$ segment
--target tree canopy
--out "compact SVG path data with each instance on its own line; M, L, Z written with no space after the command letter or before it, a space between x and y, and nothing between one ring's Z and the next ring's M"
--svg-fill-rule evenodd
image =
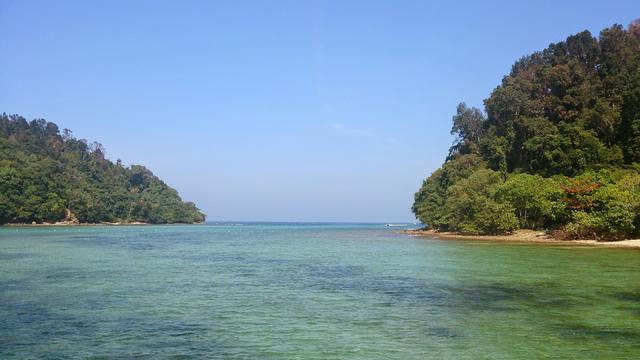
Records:
M451 132L456 138L444 165L427 178L416 195L412 210L419 220L436 229L475 233L505 233L517 228L538 228L553 229L567 237L619 238L640 235L640 115L640 21L636 20L626 29L618 24L603 30L597 38L584 31L516 61L510 72L484 102L484 111L459 104ZM491 217L500 224L487 222Z
M110 222L185 223L202 222L206 218L193 203L183 202L177 192L141 165L124 166L120 160L114 163L105 158L105 149L101 144L75 138L67 128L61 132L56 124L39 119L28 122L22 116L2 114L0 118L0 223L19 223L68 221L87 223Z

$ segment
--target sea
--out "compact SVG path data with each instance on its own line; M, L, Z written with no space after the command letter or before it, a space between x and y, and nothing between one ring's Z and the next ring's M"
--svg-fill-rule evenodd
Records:
M440 239L404 235L398 230L415 227L362 223L261 223L229 222L187 225L20 227L0 227L0 359L570 359L640 359L640 251L634 249Z

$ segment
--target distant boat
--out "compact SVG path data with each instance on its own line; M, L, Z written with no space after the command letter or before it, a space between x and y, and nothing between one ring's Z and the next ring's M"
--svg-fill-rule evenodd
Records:
M384 225L386 227L400 227L407 226L407 224L393 224L389 223Z

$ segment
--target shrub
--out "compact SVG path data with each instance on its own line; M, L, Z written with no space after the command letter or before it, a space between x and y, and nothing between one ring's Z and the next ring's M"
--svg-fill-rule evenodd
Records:
M502 183L502 177L500 173L487 169L481 169L476 171L467 178L462 180L450 187L447 193L446 211L450 216L449 226L453 230L468 234L500 234L510 232L518 228L518 222L513 207L505 202L497 202L495 198L496 186Z
M563 216L565 209L564 203L561 201L564 193L559 184L551 179L542 177L538 175L522 174L517 174L511 176L502 184L497 187L496 192L496 196L499 202L505 202L510 204L514 209L520 227L534 229L551 226Z

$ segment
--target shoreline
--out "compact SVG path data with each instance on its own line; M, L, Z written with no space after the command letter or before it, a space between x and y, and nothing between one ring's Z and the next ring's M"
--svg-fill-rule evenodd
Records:
M464 235L453 232L438 232L434 230L428 230L416 229L414 230L402 230L400 233L413 236L426 237L445 240L487 241L498 242L524 243L535 244L558 245L581 246L591 246L617 248L640 248L640 239L634 239L610 241L600 241L583 239L573 240L561 240L555 239L544 232L531 230L518 230L511 234L507 235Z

